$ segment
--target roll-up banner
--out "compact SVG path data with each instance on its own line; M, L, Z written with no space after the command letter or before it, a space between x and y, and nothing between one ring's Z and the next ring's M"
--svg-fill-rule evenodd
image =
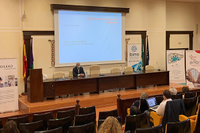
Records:
M185 50L167 50L167 69L170 73L170 82L173 83L178 83L185 84Z
M141 54L141 44L128 44L127 48L128 50L127 55L128 53L128 62L127 60L128 64L127 65L132 67L134 70L135 71L140 71L142 69L141 64L142 59Z
M0 59L0 112L5 112L18 110L18 90L17 73L17 59L15 58L10 58L8 59Z
M186 75L187 85L191 88L200 88L200 50L189 50L187 51L186 52Z

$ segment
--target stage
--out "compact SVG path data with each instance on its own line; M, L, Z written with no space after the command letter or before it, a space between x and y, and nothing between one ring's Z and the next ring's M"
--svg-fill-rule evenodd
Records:
M181 91L183 85L176 84L172 83L170 83L170 85L154 86L134 89L124 90L124 89L119 91L111 92L106 92L98 94L86 94L82 95L63 98L58 98L54 100L55 99L47 100L43 101L45 102L39 102L31 103L27 101L27 96L21 96L19 99L19 108L22 113L29 113L47 110L57 108L65 107L69 106L73 106L76 104L76 100L77 100L81 101L79 103L81 107L86 107L95 105L97 109L106 107L113 106L113 109L116 109L117 101L117 94L120 94L122 99L124 98L139 97L142 91L149 93L147 94L149 95L158 94L162 94L163 90L167 90L171 87L173 87L177 88L178 91Z

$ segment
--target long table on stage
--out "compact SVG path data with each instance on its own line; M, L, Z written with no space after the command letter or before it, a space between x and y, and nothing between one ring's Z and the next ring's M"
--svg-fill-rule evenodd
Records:
M43 99L46 98L55 98L55 96L60 96L65 95L82 93L91 92L95 92L99 93L99 91L101 91L116 88L135 88L135 90L138 86L157 85L169 85L169 71L151 71L147 72L136 72L129 74L123 74L119 75L111 74L106 74L103 76L98 76L77 77L62 79L56 80L52 79L48 79L43 81L43 87L44 95Z

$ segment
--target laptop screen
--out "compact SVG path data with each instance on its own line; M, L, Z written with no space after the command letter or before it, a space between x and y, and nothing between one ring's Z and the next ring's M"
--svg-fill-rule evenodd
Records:
M146 99L147 102L149 106L149 108L157 105L157 103L155 97L151 97L153 98Z

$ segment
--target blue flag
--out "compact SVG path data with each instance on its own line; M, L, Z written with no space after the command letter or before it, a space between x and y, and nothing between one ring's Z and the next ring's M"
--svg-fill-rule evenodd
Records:
M146 65L149 65L149 49L148 36L147 37L147 46L146 59Z
M31 42L30 46L31 44L30 53L30 67L28 68L33 69L34 60L33 55L33 51L32 44L33 46L32 42L33 43L31 38Z

